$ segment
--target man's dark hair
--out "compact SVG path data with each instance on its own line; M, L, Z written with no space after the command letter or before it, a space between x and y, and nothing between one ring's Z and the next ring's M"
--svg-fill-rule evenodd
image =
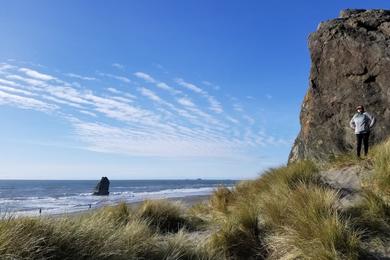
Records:
M364 106L362 105L360 105L356 107L356 110L360 108L363 112L364 110Z

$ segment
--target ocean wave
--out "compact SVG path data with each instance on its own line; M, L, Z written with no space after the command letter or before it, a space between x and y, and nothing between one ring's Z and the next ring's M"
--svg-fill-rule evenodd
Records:
M112 204L117 204L121 202L125 202L129 203L142 201L148 199L154 199L175 198L199 195L206 195L211 194L216 187L210 186L211 187L191 188L167 189L156 191L147 192L117 191L111 192L109 196L95 196L90 193L81 193L69 196L55 197L43 197L39 196L25 197L20 197L4 199L0 199L0 212L11 212L15 215L39 215L39 209L41 209L43 215L47 215L69 213L86 210L93 207L94 208Z

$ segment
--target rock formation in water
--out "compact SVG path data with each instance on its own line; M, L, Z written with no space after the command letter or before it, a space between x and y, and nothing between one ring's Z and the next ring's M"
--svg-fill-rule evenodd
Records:
M95 192L94 190L93 195L109 195L109 186L110 182L108 178L106 177L102 177L100 181L98 183L95 188Z
M366 111L374 115L378 121L370 134L370 144L377 143L390 135L390 11L380 10L343 10L339 18L320 23L316 31L309 36L309 46L311 57L311 67L309 81L309 88L305 96L301 107L300 118L301 129L295 141L289 156L288 163L305 158L317 161L323 161L334 155L351 151L355 145L355 134L348 124L355 111L355 107L360 104L364 105Z

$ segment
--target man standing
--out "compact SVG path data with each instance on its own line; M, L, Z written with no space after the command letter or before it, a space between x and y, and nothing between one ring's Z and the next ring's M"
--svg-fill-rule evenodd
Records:
M350 127L355 130L356 137L357 143L357 154L358 158L360 158L360 154L362 142L363 140L364 148L364 154L366 157L368 153L369 137L370 131L372 127L373 127L376 121L375 117L364 111L364 107L362 105L358 105L360 106L356 107L357 113L355 113L350 122Z

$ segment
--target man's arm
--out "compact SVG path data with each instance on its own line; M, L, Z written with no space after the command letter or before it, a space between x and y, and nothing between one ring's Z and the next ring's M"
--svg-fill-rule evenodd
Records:
M370 129L374 126L376 122L376 118L374 116L369 114L370 113L366 113L370 120L370 124L369 127Z

